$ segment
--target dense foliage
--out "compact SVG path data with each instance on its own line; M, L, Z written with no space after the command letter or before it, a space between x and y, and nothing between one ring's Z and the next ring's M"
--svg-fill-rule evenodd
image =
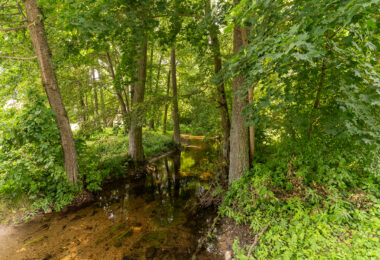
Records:
M229 66L231 72L244 74L246 89L254 87L255 95L254 101L245 111L250 125L255 124L259 147L253 167L245 176L231 187L221 211L225 215L233 218L239 223L246 223L256 232L260 232L265 226L270 225L251 255L261 259L282 257L286 259L297 258L350 258L357 256L363 258L374 258L378 255L379 197L379 136L380 132L379 109L380 94L377 57L379 47L376 11L376 1L261 1L255 2L243 1L234 10L232 17L251 30L249 44ZM249 246L241 248L236 240L235 249L240 259L246 259Z
M238 172L241 177L229 187L219 211L223 215L250 227L253 237L264 230L254 248L235 241L234 250L237 259L256 258L260 259L281 258L375 258L380 254L379 245L380 104L378 0L344 0L340 1L300 0L217 0L141 0L137 1L105 0L37 0L41 11L40 18L44 24L62 100L72 127L79 160L79 181L75 185L66 179L62 135L51 98L46 98L40 85L48 86L40 79L41 65L28 36L25 20L24 5L9 0L0 4L0 100L4 105L0 110L0 197L9 203L22 199L29 200L34 210L52 207L57 210L70 203L77 194L86 190L92 192L101 190L104 179L125 176L127 168L137 163L133 153L141 148L146 159L175 147L172 136L179 129L184 133L217 137L224 143L222 168L229 168L229 144L248 143L243 134L230 137L229 133L240 127L242 133L249 132L252 145L237 155L238 165L246 163L248 172ZM233 112L239 100L244 106L238 116ZM235 119L240 115L244 116L244 126ZM226 180L229 174L223 171L221 180Z

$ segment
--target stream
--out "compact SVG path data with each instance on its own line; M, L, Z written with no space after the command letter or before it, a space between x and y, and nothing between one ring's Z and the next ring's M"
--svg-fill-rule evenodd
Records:
M145 259L190 259L197 248L202 236L211 224L215 216L215 210L204 210L195 214L194 207L197 201L197 197L208 189L212 170L212 162L217 160L217 147L213 140L204 141L203 137L183 136L184 149L180 152L168 155L148 164L146 173L127 178L105 185L103 191L97 194L94 202L85 207L63 213L53 213L33 218L29 223L7 226L0 226L0 259L97 259L116 259L120 260ZM221 259L205 250L198 255L197 259Z

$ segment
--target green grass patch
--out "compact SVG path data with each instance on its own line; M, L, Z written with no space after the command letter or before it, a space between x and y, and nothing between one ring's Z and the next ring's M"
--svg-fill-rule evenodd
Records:
M106 128L104 131L96 133L89 137L87 142L82 144L81 161L81 171L84 176L86 188L91 191L101 190L101 184L104 179L110 176L121 177L125 175L127 168L132 164L128 156L129 142L129 136L120 133L116 133L110 128ZM151 131L143 129L143 144L145 155L147 159L158 154L162 153L174 148L175 146L172 140L172 134L169 132L165 135L160 132Z

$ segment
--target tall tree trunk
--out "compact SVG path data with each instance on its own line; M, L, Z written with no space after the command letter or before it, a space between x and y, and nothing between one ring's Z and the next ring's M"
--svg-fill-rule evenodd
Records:
M250 162L253 163L255 150L255 128L252 124L252 126L249 126L249 139L250 157ZM248 44L247 38L249 34L247 27L244 27L242 31L242 40L244 45L247 46ZM253 87L248 90L248 101L251 105L253 102L253 95L254 89Z
M223 133L223 158L225 163L227 167L229 163L230 139L230 128L231 126L227 102L225 90L224 81L221 79L217 84L218 103L221 117L221 125ZM220 45L218 37L218 29L217 25L213 23L209 26L209 31L211 42L211 49L213 53L214 59L214 69L215 75L221 71L222 67L222 63L220 51ZM210 2L207 1L206 11L206 15L211 12Z
M240 178L249 168L249 157L248 134L248 130L245 126L245 118L242 113L248 101L239 93L239 91L245 79L240 75L234 78L232 83L233 89L232 115L231 120L231 132L230 141L231 149L230 154L229 177L229 182L230 184L235 180ZM234 36L233 47L234 55L238 53L243 43L242 40L241 27L236 25L234 29ZM239 0L234 0L235 4L239 4Z
M52 62L51 55L43 22L40 19L41 13L37 5L36 0L23 0L29 26L31 38L36 54L42 77L42 83L45 89L51 108L55 111L56 117L56 122L60 131L60 136L64 157L64 165L69 182L71 181L76 184L78 177L78 159L73 136L69 121L61 96Z
M176 68L176 59L175 48L175 44L174 42L171 52L171 63L172 83L172 88L173 94L172 92L173 102L172 112L173 128L173 132L174 130L173 136L174 142L178 145L180 145L180 134L179 119L178 100L177 89Z
M163 122L163 134L166 134L167 126L167 117L169 105L168 100L167 100L165 104L165 108ZM171 72L170 69L168 73L167 84L167 90L166 95L167 99L169 99L170 87Z
M139 119L142 107L141 107L144 100L144 96L146 80L147 54L147 41L146 38L139 47L138 53L139 55L137 74L137 82L134 83L134 93L132 101L132 109L131 124L129 136L129 154L135 163L140 163L144 161L144 153L142 143L142 123Z

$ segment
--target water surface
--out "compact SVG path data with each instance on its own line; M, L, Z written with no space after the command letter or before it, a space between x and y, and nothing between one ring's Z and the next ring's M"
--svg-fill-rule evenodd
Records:
M155 259L190 259L197 247L202 234L212 221L214 215L213 211L194 212L194 208L198 195L208 190L208 181L211 176L212 162L216 157L214 144L210 141L206 142L201 138L184 136L185 147L182 152L171 154L148 165L146 174L141 174L114 182L105 186L104 191L96 195L96 201L87 207L65 213L50 214L36 218L28 223L14 226L0 226L0 259ZM217 259L204 251L199 258L204 259Z

